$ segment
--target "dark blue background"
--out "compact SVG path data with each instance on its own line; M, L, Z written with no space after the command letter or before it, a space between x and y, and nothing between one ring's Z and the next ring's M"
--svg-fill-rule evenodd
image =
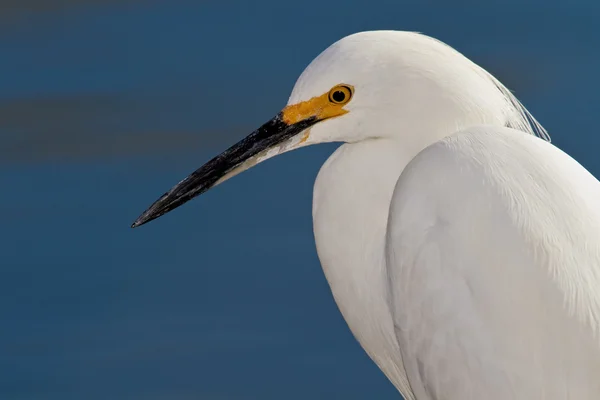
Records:
M375 29L417 30L444 40L492 72L516 93L553 136L553 141L598 176L600 169L596 116L599 109L600 3L596 1L505 0L235 1L3 0L0 9L0 399L124 399L171 400L204 399L395 399L399 396L351 336L333 301L314 250L311 222L312 184L319 168L335 145L309 148L274 159L221 186L166 217L134 231L128 225L159 194L282 108L298 75L316 55L334 41L353 32Z

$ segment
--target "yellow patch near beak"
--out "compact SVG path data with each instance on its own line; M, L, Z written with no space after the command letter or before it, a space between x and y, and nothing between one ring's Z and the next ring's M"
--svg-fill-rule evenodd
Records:
M310 135L310 128L308 129L306 129L303 135L303 136L300 141L299 144L301 144L305 143L308 139Z
M345 114L349 112L343 108L346 103L342 104L337 104L330 101L330 93L328 92L320 96L311 98L309 100L285 107L282 111L282 119L286 124L291 125L312 117L315 117L320 120L337 117Z

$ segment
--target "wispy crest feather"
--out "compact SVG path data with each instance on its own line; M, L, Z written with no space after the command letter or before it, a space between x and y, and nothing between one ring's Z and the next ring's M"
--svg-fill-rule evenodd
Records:
M550 136L546 130L514 95L509 89L504 86L501 82L488 72L479 67L482 72L492 81L505 98L514 112L513 116L509 114L507 123L508 127L520 130L529 133L549 142L551 142Z

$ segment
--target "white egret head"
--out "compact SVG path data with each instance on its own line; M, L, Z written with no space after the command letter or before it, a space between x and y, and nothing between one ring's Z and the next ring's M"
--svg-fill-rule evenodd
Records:
M326 142L345 142L350 143L381 138L392 139L409 154L415 155L423 148L447 135L470 126L483 124L509 126L547 138L545 131L504 86L488 73L452 48L432 38L417 33L394 31L374 31L351 35L336 42L319 55L305 70L296 83L286 107L271 120L244 139L207 163L178 184L160 198L133 223L134 228L160 216L235 175L273 156L307 145Z

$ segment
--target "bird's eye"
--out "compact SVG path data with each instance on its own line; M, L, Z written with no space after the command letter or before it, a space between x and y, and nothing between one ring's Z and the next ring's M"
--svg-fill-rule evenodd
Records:
M348 103L352 97L353 91L351 87L346 85L338 85L331 89L329 93L329 101L335 104L342 105Z

